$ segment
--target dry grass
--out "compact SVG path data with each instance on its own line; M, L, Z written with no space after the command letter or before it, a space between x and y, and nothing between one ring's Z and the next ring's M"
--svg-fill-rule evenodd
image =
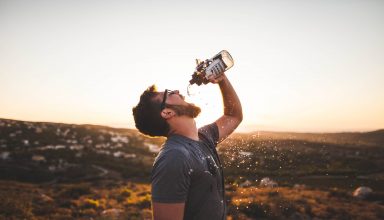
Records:
M308 218L329 219L383 219L384 205L379 203L355 199L347 192L337 189L333 189L329 191L324 191L316 189L295 189L286 187L270 188L263 188L251 187L249 188L239 188L233 192L229 192L228 195L231 199L232 208L229 214L236 219L254 219L258 218L275 219L304 219Z
M151 219L151 202L150 185L144 183L122 182L83 183L73 184L61 184L46 186L6 181L0 181L0 196L3 200L0 204L0 219L99 219L104 220L109 219ZM255 219L375 219L384 219L384 208L383 201L358 200L352 197L351 193L340 189L332 189L328 191L305 187L296 189L288 187L266 188L251 187L243 188L234 186L227 192L228 206L228 219L242 219L246 220Z
M0 204L0 219L151 219L151 207L150 184L143 184L127 182L123 182L112 184L103 184L97 183L101 186L95 186L90 183L70 184L60 184L49 186L41 186L37 185L6 181L0 181L0 196L3 200Z

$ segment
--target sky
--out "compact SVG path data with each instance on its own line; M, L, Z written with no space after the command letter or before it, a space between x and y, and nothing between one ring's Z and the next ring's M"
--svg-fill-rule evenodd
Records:
M260 0L240 1L164 1L110 1L0 0L0 118L82 124L96 124L127 128L135 128L131 108L137 104L140 95L149 85L156 84L159 89L178 89L184 95L195 66L195 58L206 59L225 49L230 52L236 64L225 73L234 87L242 103L244 119L237 131L254 131L258 130L312 132L367 131L384 128L384 1L363 0L275 1ZM218 86L210 84L194 88L195 94L186 99L202 107L202 114L196 119L198 126L212 122L223 114L222 101Z

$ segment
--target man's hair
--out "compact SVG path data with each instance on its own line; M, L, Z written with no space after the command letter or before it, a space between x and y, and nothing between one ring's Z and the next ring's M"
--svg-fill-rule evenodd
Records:
M134 107L132 109L133 114L136 128L142 133L146 135L153 136L167 136L170 129L169 125L164 118L162 118L160 113L161 111L161 102L153 99L158 94L155 84L149 87L141 94L139 103Z

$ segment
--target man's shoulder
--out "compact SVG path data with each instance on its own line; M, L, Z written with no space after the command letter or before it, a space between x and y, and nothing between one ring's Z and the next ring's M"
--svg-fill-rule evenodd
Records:
M157 155L153 164L153 168L155 169L161 167L171 167L176 168L174 167L190 166L191 162L191 155L189 151L186 148L182 147L171 147L163 146L163 147Z
M160 151L159 153L159 157L160 155L175 156L187 156L189 153L188 149L186 147L182 146L177 147L173 145L168 145L164 144L164 145Z
M217 129L217 125L216 122L212 122L214 123L207 124L199 128L198 131L200 133L208 133L212 130Z
M209 124L199 128L199 139L208 144L214 146L213 148L215 148L218 142L219 133L218 128L216 122Z
M156 162L157 161L161 158L162 159L167 159L178 158L187 159L190 157L190 153L188 149L187 143L181 142L176 140L168 139L163 145L159 153L156 158Z

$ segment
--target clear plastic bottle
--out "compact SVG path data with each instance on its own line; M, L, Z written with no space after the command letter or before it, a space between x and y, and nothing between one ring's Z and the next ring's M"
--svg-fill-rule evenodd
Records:
M189 81L190 85L196 84L199 86L202 84L208 84L210 79L214 79L218 77L233 66L234 62L231 56L228 51L224 50L223 50L217 54L210 59L203 61L196 60L197 64L197 66L195 71L192 76L192 79Z

